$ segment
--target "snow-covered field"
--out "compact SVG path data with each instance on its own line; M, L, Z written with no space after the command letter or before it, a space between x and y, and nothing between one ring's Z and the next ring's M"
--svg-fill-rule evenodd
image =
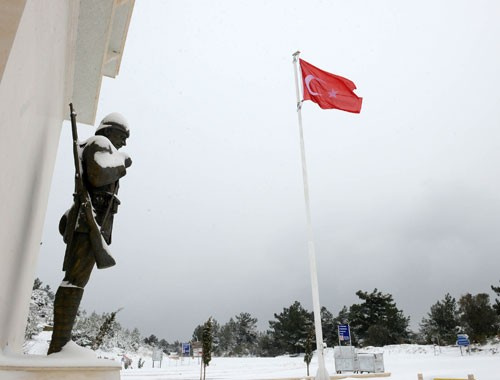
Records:
M382 352L384 356L384 364L386 372L390 372L391 376L384 378L394 380L417 380L417 373L422 373L425 380L430 380L437 377L442 378L467 379L467 374L473 374L476 380L500 380L500 343L476 348L470 355L466 354L462 356L458 347L443 347L436 349L432 346L410 345L398 345L379 348L375 347L362 350L361 352ZM281 356L274 358L213 358L207 370L207 379L213 380L226 379L242 380L259 379L280 379L293 378L300 379L306 377L306 367L302 357ZM159 369L159 362L155 362L155 368L152 368L151 351L142 351L136 354L126 353L133 361L132 368L122 370L122 379L129 380L195 380L200 378L200 360L196 358L171 359L165 356ZM32 354L45 354L47 347L47 339L42 335L39 339L32 342L26 347L28 352ZM326 365L331 376L335 375L333 349L328 348L326 352ZM121 353L98 352L98 355L120 361ZM311 374L315 374L318 365L314 357L311 366ZM141 369L136 366L140 358L146 362Z
M422 373L425 380L430 380L436 377L447 378L461 378L466 379L468 374L473 374L476 380L500 380L500 355L486 352L477 353L461 356L459 348L455 347L442 347L435 356L433 346L403 345L365 350L370 352L384 352L384 369L392 375L387 379L398 380L417 380L417 373ZM207 370L207 379L265 379L304 378L306 374L306 367L302 357L292 357L283 356L274 358L213 358ZM145 367L141 369L130 369L122 371L122 378L127 380L194 379L199 379L200 369L197 359L171 360L167 359L162 364L162 368L151 368L151 360L147 359ZM333 350L327 349L326 364L330 375L335 375L333 354ZM315 374L317 366L314 358L311 367L311 374Z

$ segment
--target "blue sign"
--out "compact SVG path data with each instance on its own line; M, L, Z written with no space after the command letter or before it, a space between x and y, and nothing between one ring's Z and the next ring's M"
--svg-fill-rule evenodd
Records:
M467 334L458 334L457 337L457 345L462 346L469 346L470 344L469 338Z
M349 325L347 324L339 324L338 327L339 340L344 341L350 340L350 332Z
M182 354L187 355L185 354L189 355L190 353L190 343L182 343Z

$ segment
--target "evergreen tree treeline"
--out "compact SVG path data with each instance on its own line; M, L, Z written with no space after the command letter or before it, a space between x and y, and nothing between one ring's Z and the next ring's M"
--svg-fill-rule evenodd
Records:
M462 295L458 300L448 294L431 306L430 310L420 323L420 330L415 334L409 330L410 319L397 306L391 294L385 294L375 288L372 292L356 291L359 301L349 307L344 306L336 316L322 306L321 315L324 341L330 347L338 344L337 326L347 322L351 328L351 338L356 346L381 346L390 344L413 343L432 343L440 345L455 344L458 333L468 334L472 343L482 343L498 334L500 327L500 302L498 298L491 304L489 295L485 293ZM315 337L311 332L314 328L313 313L305 309L300 302L296 301L278 313L274 313L274 319L270 321L268 330L261 332L257 330L257 319L247 312L243 312L229 319L227 323L221 325L214 319L210 317L211 353L215 356L274 356L284 354L310 354L311 348L316 346ZM132 330L124 329L115 318L117 311L100 315L94 312L89 315L84 311L80 311L75 324L73 338L77 344L95 349L99 347L106 349L117 347L127 351L137 351L142 344L161 349L166 353L180 352L180 342L169 343L152 335L143 339L137 327ZM41 332L45 325L51 325L54 295L49 286L44 286L37 278L34 283L26 332L26 340ZM202 342L204 331L206 337L206 322L193 329L192 341ZM500 286L491 286L492 290L500 297Z
M351 330L351 337L354 345L365 346L381 346L390 344L413 343L433 343L441 345L455 344L459 333L468 334L472 343L484 343L486 339L495 337L500 331L500 301L495 298L495 304L491 305L488 294L482 293L476 295L464 294L458 301L449 294L431 306L428 316L423 318L418 333L412 333L409 329L410 318L404 315L403 311L398 308L391 294L384 294L375 288L371 293L362 291L355 292L361 302L342 308L336 317L323 306L321 310L321 317L324 341L329 347L338 345L337 329L339 324L349 323ZM238 350L238 343L243 340L237 335L242 331L239 325L241 318L237 316L221 326L215 320L214 338L215 344L214 353L218 356L251 355L262 356L274 356L282 354L309 353L311 343L315 347L315 336L309 333L314 327L313 314L302 307L301 303L296 301L291 305L283 309L282 313L274 313L274 320L269 321L269 329L264 332L258 332L252 327L253 335L258 337L245 346L245 350ZM198 340L202 326L198 326L193 335L193 340ZM491 286L493 291L500 297L500 287ZM253 327L258 321L247 313L241 313L254 321Z
M274 356L284 354L295 354L310 353L311 348L316 346L315 335L310 333L314 330L314 322L313 313L306 309L296 300L290 307L285 307L282 312L274 314L274 320L269 321L269 330L259 333L256 329L257 319L251 317L249 313L242 313L221 326L213 319L214 344L213 351L216 356L239 356L243 355L266 356ZM402 311L398 309L390 294L383 294L376 289L371 293L359 291L355 294L364 302L355 304L348 308L343 306L337 318L323 306L321 310L321 317L324 341L329 346L338 345L337 326L341 323L350 323L356 344L373 345L394 344L398 343L409 342L409 317L405 317ZM200 341L203 324L195 328L193 335L193 340Z

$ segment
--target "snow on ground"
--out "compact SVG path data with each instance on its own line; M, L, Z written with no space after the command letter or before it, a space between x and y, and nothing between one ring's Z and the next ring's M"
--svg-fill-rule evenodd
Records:
M380 378L392 380L417 380L417 373L422 373L425 380L431 380L437 377L466 379L468 374L473 374L476 380L500 380L500 343L473 348L471 353L462 356L458 347L438 347L418 345L397 345L382 347L370 347L360 350L360 352L377 353L383 352L385 371L391 373L390 377ZM296 357L281 356L274 358L224 358L214 357L207 368L207 380L251 380L295 378L300 379L306 377L306 367L302 356ZM152 351L143 349L137 353L124 353L133 360L132 368L121 370L121 377L125 380L196 380L200 378L200 360L196 358L172 359L164 356L160 369L159 362L155 362L156 368L152 368ZM47 351L49 337L43 334L26 345L26 353L43 355ZM329 348L326 351L326 365L330 376L335 375L333 349ZM117 351L113 353L97 351L98 356L121 361L123 352ZM317 361L314 357L311 366L311 374L314 375L317 369ZM137 368L137 364L140 358L145 361L144 368Z
M477 380L500 380L500 355L488 351L474 352L469 355L461 356L459 347L441 347L441 352L437 349L435 354L433 346L402 345L368 349L361 352L383 352L385 371L392 373L390 377L380 379L399 380L417 380L417 373L422 373L425 380L430 380L437 377L459 378L466 379L468 374L473 374ZM302 357L295 357L282 356L274 358L213 358L207 370L207 379L233 379L238 380L263 379L304 378L306 374L306 367ZM200 366L197 359L172 360L168 359L164 360L161 368L151 368L151 361L149 357L142 369L130 369L122 371L122 379L131 380L194 380L200 378ZM326 356L326 365L330 376L335 375L333 349L327 349ZM315 375L317 368L317 362L315 357L311 364L311 375ZM137 362L134 357L134 364Z

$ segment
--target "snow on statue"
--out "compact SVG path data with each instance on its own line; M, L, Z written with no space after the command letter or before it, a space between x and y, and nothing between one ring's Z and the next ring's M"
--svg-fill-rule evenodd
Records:
M75 164L75 192L73 205L62 217L59 226L59 230L66 244L66 250L63 267L65 274L64 278L56 293L54 304L54 328L48 354L59 352L71 339L71 332L84 290L95 264L101 269L115 265L115 261L109 252L108 247L111 242L114 213L116 215L120 202L117 197L119 179L125 175L132 162L129 156L117 150L126 145L126 140L130 134L127 123L121 115L114 113L104 118L97 129L94 136L82 143L78 143L76 127L76 116L70 104L73 136L73 149Z

